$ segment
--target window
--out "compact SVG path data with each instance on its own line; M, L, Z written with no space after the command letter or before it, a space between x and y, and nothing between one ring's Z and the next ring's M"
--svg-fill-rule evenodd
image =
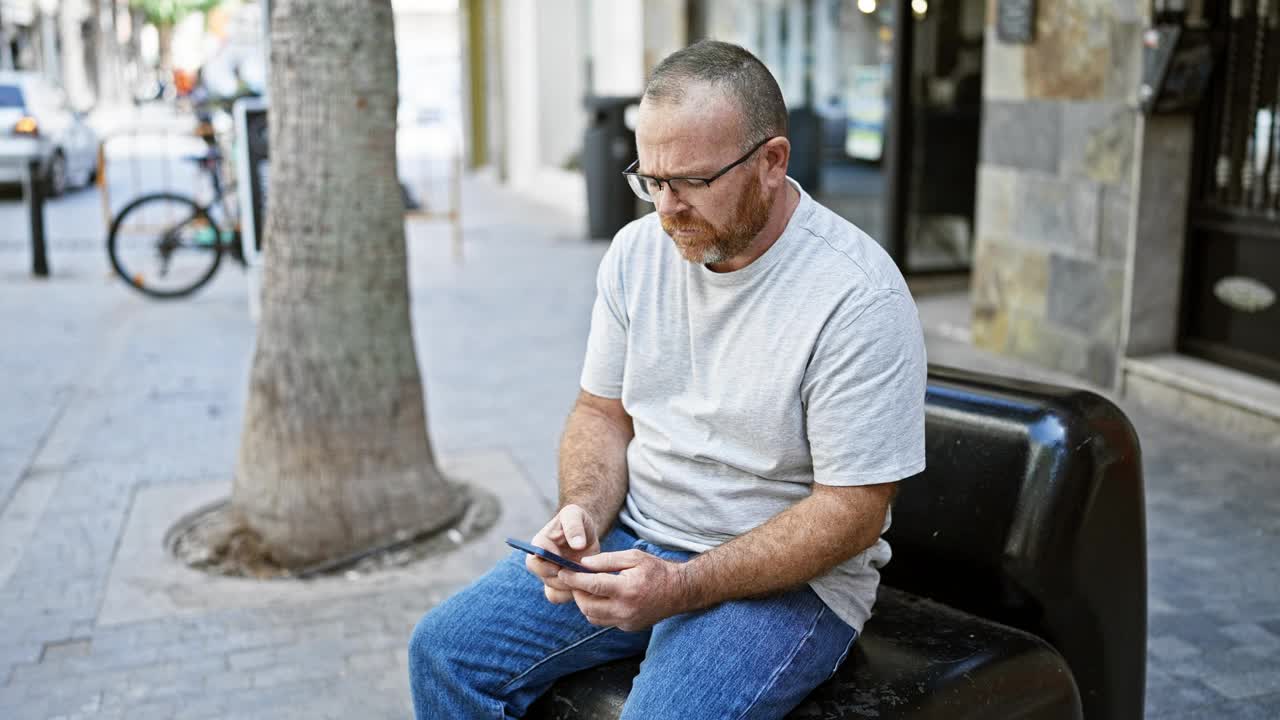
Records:
M21 108L25 107L22 91L18 86L12 85L0 85L0 108Z

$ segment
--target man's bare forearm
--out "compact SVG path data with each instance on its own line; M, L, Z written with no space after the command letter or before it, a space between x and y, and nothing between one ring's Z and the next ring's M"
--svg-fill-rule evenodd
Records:
M561 442L559 466L559 508L572 504L579 505L596 521L598 533L603 534L616 518L626 495L628 480L626 453L634 432L629 418L580 401L569 416Z
M814 494L775 516L755 529L700 555L684 565L682 582L687 610L696 610L734 599L763 596L797 587L823 574L874 544L879 536L895 486L889 484L847 488L815 487Z

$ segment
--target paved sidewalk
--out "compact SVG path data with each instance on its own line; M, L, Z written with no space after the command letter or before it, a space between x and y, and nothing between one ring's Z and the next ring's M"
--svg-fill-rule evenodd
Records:
M584 242L580 225L475 179L465 185L466 260L455 265L444 225L413 225L410 235L414 311L433 439L448 471L503 497L503 517L486 537L443 557L383 576L262 584L209 579L173 566L158 555L160 534L181 512L229 490L255 329L249 321L244 276L235 265L224 267L212 287L186 302L148 302L109 278L102 249L50 238L51 281L30 280L23 244L0 245L0 396L0 718L409 718L403 646L418 616L502 554L501 533L531 533L550 509L555 493L555 450L561 425L574 397L594 290L594 269L606 246ZM1147 476L1151 624L1148 718L1274 718L1280 714L1280 453L1231 441L1127 405L1142 438ZM932 361L1039 377L1044 374L965 345L963 296L922 297Z

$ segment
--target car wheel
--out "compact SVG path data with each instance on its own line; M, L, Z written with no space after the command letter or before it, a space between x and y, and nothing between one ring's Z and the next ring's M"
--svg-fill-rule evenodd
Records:
M55 152L46 171L45 186L46 197L57 197L66 191L68 181L66 159L60 150Z

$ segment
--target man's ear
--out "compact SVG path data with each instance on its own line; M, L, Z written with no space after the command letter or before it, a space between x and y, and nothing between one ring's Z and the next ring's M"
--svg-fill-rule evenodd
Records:
M788 139L784 137L777 137L772 139L759 150L765 155L765 183L766 187L772 188L785 182L790 154L790 144Z

